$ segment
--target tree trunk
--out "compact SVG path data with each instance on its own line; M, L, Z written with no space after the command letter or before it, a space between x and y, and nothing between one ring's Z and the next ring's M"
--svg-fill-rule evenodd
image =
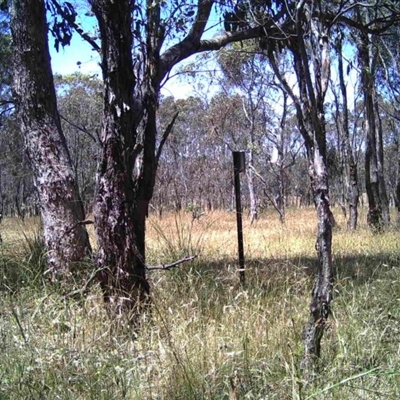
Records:
M32 1L13 0L12 5L12 31L14 46L14 85L22 131L24 135L27 154L34 174L34 179L39 195L45 242L48 259L49 269L53 275L62 276L68 273L72 262L79 261L91 251L88 235L84 226L78 223L85 219L84 212L65 139L63 134L57 109L56 98L49 54L45 5L44 0Z
M379 105L377 100L375 97L375 89L374 92L374 101L376 120L378 124L377 128L377 161L378 171L379 189L379 193L381 198L382 208L382 214L384 225L387 226L390 224L390 217L389 200L386 187L384 176L384 157L383 134L383 128L379 110Z
M396 223L398 229L400 226L400 139L398 134L395 140L395 146L397 159L396 178L396 184L394 194L395 201L395 205L397 210Z
M362 70L361 77L364 94L365 119L366 141L365 165L366 185L366 189L369 207L367 219L370 226L377 231L382 231L384 223L382 208L382 204L379 187L378 162L376 136L376 125L374 107L374 100L373 93L374 89L373 64L370 59L369 39L367 34L360 33L360 42L358 45L358 56Z
M254 174L252 168L251 170L252 164L250 160L249 162L249 166L246 170L247 180L249 193L250 207L250 222L251 224L258 219L257 202L255 193L254 182Z
M285 182L286 176L283 164L283 160L279 165L279 183L278 181L279 189L279 193L277 201L277 204L280 211L279 212L279 219L281 224L285 224L286 214L286 191L285 193L286 186Z
M303 1L296 11L297 43L291 49L294 59L294 66L298 81L300 98L294 95L286 81L281 80L295 101L296 112L298 119L300 131L304 139L307 153L313 198L317 213L317 237L316 246L318 253L318 264L317 275L310 305L310 318L303 331L303 338L305 349L301 367L304 371L307 379L312 377L316 365L315 360L320 357L321 347L321 341L331 309L333 286L332 239L332 231L333 215L330 209L327 163L326 154L326 138L324 104L325 96L329 85L331 64L328 34L329 29L320 21L319 29L323 34L315 36L311 48L312 64L314 68L314 84L311 76L309 66L310 62L304 41L303 18L313 14L309 8L305 14L303 7L307 4Z
M311 168L311 173L312 187L317 214L318 222L316 247L318 252L318 270L315 285L312 294L312 298L310 306L310 318L303 331L303 339L305 347L305 353L302 361L301 366L309 375L315 365L315 359L320 357L321 347L321 341L330 312L330 305L332 300L333 278L332 250L331 246L332 242L332 214L330 209L327 170L326 163L317 146L314 151L314 155Z
M246 171L249 192L250 204L250 220L251 224L258 219L258 215L257 198L254 185L254 174L253 170L254 164L254 149L256 145L255 140L255 136L254 129L255 131L254 112L254 107L251 100L251 117L247 119L250 121L250 148L248 154L248 167Z
M160 7L153 7L150 0L148 0L147 14L148 20L148 33L146 39L147 56L145 67L145 73L146 79L142 85L143 99L143 108L144 112L143 119L145 121L143 137L143 154L137 165L138 174L134 175L135 195L135 204L136 204L134 216L136 241L140 256L136 260L139 269L145 270L145 249L146 227L146 220L148 216L149 204L153 196L158 164L156 145L157 130L156 117L158 105L159 90L158 71L157 66L159 65L160 39L158 29L160 25Z
M149 290L142 253L143 247L142 238L135 236L139 231L135 225L137 184L133 180L133 171L140 148L137 142L137 127L142 117L140 99L134 97L137 82L133 71L132 54L132 33L131 0L122 0L115 2L108 0L92 0L92 6L99 23L102 45L102 69L105 85L103 122L101 135L102 155L96 178L96 189L94 213L98 251L97 264L101 271L99 275L106 302L110 303L111 311L119 314L126 310L131 318L135 318L147 298Z
M342 43L340 38L337 45L338 61L338 68L343 110L342 111L342 131L344 146L345 161L348 167L348 174L347 197L349 208L349 212L348 229L353 231L357 229L358 217L358 205L359 199L358 180L357 165L355 161L351 145L349 131L349 125L348 106L346 85L344 80L343 63Z

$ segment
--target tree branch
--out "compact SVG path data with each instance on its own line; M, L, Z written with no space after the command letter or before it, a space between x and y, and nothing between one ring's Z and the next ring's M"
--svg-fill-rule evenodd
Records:
M95 136L83 127L81 127L67 119L67 118L60 114L59 114L61 119L63 120L75 128L89 136L96 144L97 142L97 140Z
M160 83L164 79L167 73L177 64L192 55L207 51L218 50L230 43L259 37L263 32L262 27L257 27L235 32L226 32L209 40L190 41L188 38L189 36L179 43L170 48L161 55L159 79Z
M312 140L310 135L305 126L304 119L306 119L301 106L301 102L298 96L297 96L289 85L285 77L281 73L278 66L277 62L273 54L270 54L269 57L270 64L278 80L289 95L294 104L296 111L297 116L299 125L299 129L305 141L311 146Z
M185 262L191 261L198 257L195 255L193 256L185 256L184 258L170 264L161 265L157 266L146 266L146 269L150 271L153 270L168 270L178 266L179 265Z
M94 224L94 222L93 220L85 219L87 220L80 221L75 224L71 227L68 228L64 233L60 239L60 242L62 238L70 233L79 226L89 225Z
M92 46L94 50L101 54L101 48L92 37L81 28L70 15L66 14L63 9L60 5L57 0L51 0L52 4L54 5L57 10L57 11L68 23L82 38Z
M175 65L186 58L195 53L195 49L199 47L200 40L203 34L211 12L214 0L199 0L199 4L196 16L192 26L186 37L180 42L166 50L161 56L160 61L160 68L158 78L160 83L173 67Z
M161 156L163 148L172 130L176 120L179 114L179 112L178 110L167 127L164 132L161 140L157 150L156 159L157 165L159 162L159 160Z
M378 20L374 20L369 24L366 25L358 22L350 18L343 16L344 15L334 17L330 16L332 18L332 22L340 22L348 26L356 29L366 34L370 34L379 35L387 31L390 27L399 22L400 16L399 17L400 11L396 13L392 12L393 14L390 19L388 16L385 20L380 19ZM379 28L370 28L371 23L378 23L376 22L385 22L385 24Z

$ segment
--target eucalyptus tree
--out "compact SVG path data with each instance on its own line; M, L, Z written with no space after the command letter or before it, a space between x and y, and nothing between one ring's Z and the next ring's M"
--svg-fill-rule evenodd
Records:
M67 275L73 262L80 260L91 251L88 235L81 223L84 219L84 212L64 135L62 131L57 105L48 47L45 1L27 1L13 0L11 4L12 30L14 65L14 88L20 120L20 126L24 136L27 154L34 175L35 183L39 196L45 243L47 250L49 269L53 276Z
M333 90L336 108L336 126L338 130L340 139L340 150L342 151L347 171L342 171L345 177L347 191L346 196L349 207L348 230L356 230L358 221L358 207L359 199L358 178L357 163L351 143L350 130L350 123L348 97L348 93L345 80L344 66L343 41L344 37L343 32L339 31L335 41L335 48L338 59L338 63L339 95Z
M344 1L340 2L308 2L302 0L272 3L250 2L254 6L248 14L254 24L263 26L265 36L260 39L260 46L269 59L272 68L296 108L297 122L304 141L309 167L309 173L318 220L317 239L316 245L319 263L310 306L310 317L304 331L305 354L301 366L309 372L313 369L315 358L319 356L321 351L321 341L331 309L333 289L332 238L332 226L333 220L330 207L327 160L327 143L325 113L325 99L329 84L331 67L331 48L332 30L334 26L354 29L372 34L384 30L398 19L398 10L395 4L379 4L381 15L375 17L373 22L366 23L357 19L352 9L369 7L363 4ZM293 67L291 76L282 72L279 67L279 59L284 56L290 57ZM295 79L297 87L293 88L289 83L289 79ZM266 27L266 22L272 19L278 23Z
M384 179L383 170L383 135L380 123L379 114L379 109L376 108L377 102L375 79L378 57L378 49L377 47L378 37L364 30L357 30L355 36L357 47L358 59L361 71L361 84L364 94L365 125L366 137L365 166L366 192L367 191L369 207L368 214L368 222L375 230L379 231L390 222L389 205ZM364 25L371 25L371 20L382 17L382 11L376 2L374 7L367 7L362 10L358 8L356 11L357 22Z
M101 64L105 86L103 123L101 135L102 155L97 175L97 187L95 203L95 223L98 246L98 267L103 270L102 284L108 300L113 301L118 309L125 304L130 308L145 298L149 290L145 272L145 223L150 201L152 197L159 158L165 140L160 140L160 148L156 148L157 129L156 115L161 85L175 65L192 55L201 52L218 49L231 42L259 35L260 27L202 40L215 1L201 0L194 2L175 1L170 3L149 0L145 2L100 0L92 0L91 5L98 22L101 40ZM165 130L164 138L169 134Z
M17 123L14 102L12 94L13 70L12 54L13 50L10 23L10 16L7 10L7 3L3 1L0 5L0 119L0 150L1 154L0 163L0 212L4 215L16 215L23 219L27 215L36 213L37 203L37 194L33 186L32 175L24 149L24 140Z
M213 208L214 184L218 179L218 175L215 171L215 164L219 159L219 154L215 155L218 148L213 146L215 142L209 134L207 121L208 117L208 105L200 98L191 96L186 99L175 100L168 98L161 102L159 113L159 122L165 129L173 117L178 114L173 130L160 158L157 189L157 198L163 198L166 206L176 210L191 208Z
M94 219L98 250L97 257L98 276L104 293L104 297L114 311L133 310L147 298L149 287L146 277L145 252L145 222L154 188L155 178L160 155L170 130L163 131L157 148L157 131L156 116L161 86L168 77L174 66L194 54L218 49L232 42L259 36L263 32L260 26L223 34L212 38L204 38L213 8L219 13L224 5L212 0L179 1L90 0L89 4L97 22L98 35L92 36L76 23L77 12L70 2L60 3L56 0L48 0L47 4L54 21L49 25L57 46L69 44L73 28L100 54L102 74L104 84L102 124L100 134L100 156L96 177L96 190L94 206ZM49 186L67 176L73 190L69 193L65 184L53 187L51 197L41 193L42 210L46 212L53 202L59 203L58 211L71 203L81 210L78 216L72 210L66 215L73 216L73 222L52 227L55 232L64 232L57 238L47 237L48 249L62 242L64 251L76 254L86 247L66 242L82 233L80 242L86 244L84 237L82 207L79 201L69 155L60 129L50 68L44 5L44 1L15 1L13 3L16 63L21 66L16 72L16 86L20 102L24 129L32 133L28 138L41 138L43 142L28 144L35 152L32 157L39 189ZM48 110L45 120L30 107L32 95L47 94L46 99L39 97L42 110ZM53 164L53 154L46 150L56 150L55 156L63 158ZM44 214L44 225L51 224ZM63 166L62 170L56 170L57 166Z
M258 210L258 203L261 199L259 194L261 187L268 203L272 203L278 213L281 222L285 221L285 201L288 187L287 170L295 164L296 156L301 147L298 139L299 133L287 128L287 119L290 118L290 114L287 94L276 81L269 66L267 57L258 51L257 42L249 41L248 43L234 44L219 52L218 63L223 73L219 83L223 91L232 96L238 96L241 101L242 118L245 122L238 136L245 145L247 157L247 168L246 172L250 202L250 218L252 222L257 218ZM256 181L262 184L257 186Z
M384 113L392 119L389 125L389 130L398 132L398 127L400 120L400 83L399 79L400 75L400 43L399 39L400 31L398 24L390 27L387 34L380 36L378 45L379 49L379 58L377 66L377 88L382 98L388 100L387 102L378 102ZM400 168L399 135L393 135L394 147L398 150L394 153L390 151L392 157L386 157L388 161L396 159L398 164L395 169L398 172L388 174L389 179L396 177L395 189L393 192L393 197L398 210L397 217L398 224L400 220L400 177L398 171ZM391 169L391 164L388 168Z
M232 90L232 85L226 85L226 82L220 81L220 91L215 94L210 101L209 110L209 116L210 132L213 136L215 145L219 146L224 170L224 181L229 182L232 180L228 178L231 174L232 151L246 151L247 177L247 187L242 188L245 200L244 206L250 210L250 221L252 222L257 218L258 208L258 202L257 187L253 177L254 173L252 168L256 163L256 156L258 144L256 138L258 127L256 116L257 109L248 102L248 96L243 93L236 92ZM229 209L234 209L234 186L230 185L230 194ZM220 187L224 186L221 181Z
M218 58L218 62L223 72L223 79L220 84L226 92L236 93L241 96L241 107L243 111L243 116L247 125L241 133L240 131L241 136L246 138L246 153L247 157L246 164L246 172L250 204L250 219L251 223L258 218L258 202L255 184L255 164L257 155L260 151L259 144L260 138L263 134L260 124L261 109L267 93L271 79L271 75L266 73L266 60L254 51L254 43L248 43L247 45L242 43L241 45L235 44L225 50L220 52Z
M332 257L332 215L330 207L327 162L325 116L324 105L330 77L331 62L330 57L329 24L325 18L312 18L316 13L326 12L326 7L320 3L311 4L301 1L296 4L292 2L276 11L283 12L292 22L284 33L286 40L285 46L292 60L298 93L293 90L286 77L279 68L279 58L283 50L278 41L271 41L261 44L269 59L272 67L281 84L290 97L295 106L299 129L303 137L309 165L309 171L318 220L317 241L316 245L319 263L316 282L313 290L309 321L304 329L305 355L302 362L302 367L308 370L313 366L315 357L320 356L320 343L330 311L330 306L332 298L333 272Z
M294 180L289 178L291 169L301 169L297 162L299 153L302 151L303 143L300 133L296 126L293 106L289 104L289 96L281 84L275 82L269 92L271 94L268 99L274 99L273 104L265 104L262 109L264 136L266 141L272 143L273 147L269 155L265 173L268 184L264 189L264 193L273 205L278 213L280 222L285 224L287 198ZM299 184L299 179L295 179L296 183ZM275 111L272 107L276 107Z

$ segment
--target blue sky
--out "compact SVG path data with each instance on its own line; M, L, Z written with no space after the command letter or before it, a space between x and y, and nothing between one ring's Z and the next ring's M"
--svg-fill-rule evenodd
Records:
M96 51L92 50L90 45L75 34L74 35L70 45L63 48L60 46L58 53L54 47L54 38L49 35L49 42L53 73L56 73L64 75L79 71L86 74L92 74L96 73L100 74L100 68L99 66L100 58ZM82 63L79 66L78 63Z
M93 51L90 45L85 41L74 31L70 46L63 48L60 46L58 53L54 47L54 39L49 32L49 44L53 73L65 75L80 72L86 74L97 74L101 79L101 72L99 64L100 58L96 51ZM166 96L173 96L176 98L186 98L191 95L195 95L195 87L189 82L185 82L181 75L180 77L171 78L164 86L161 93ZM87 4L83 3L76 3L78 13L77 22L84 29L90 32L96 32L96 19L88 14ZM206 32L205 37L209 38L216 34L216 27L212 27ZM213 13L210 20L212 26L218 25L219 20ZM190 62L189 60L179 64L175 70L180 67L186 62ZM174 69L170 74L174 76Z
M58 53L54 46L54 39L49 33L49 44L52 67L54 74L68 75L75 72L79 72L92 75L97 74L101 79L100 58L98 53L85 41L76 33L74 32L70 46L60 47ZM165 85L161 92L166 96L173 96L176 98L185 98L193 94L193 86L185 82L178 78L171 78ZM93 19L85 18L83 25L89 26L93 24Z
M95 50L94 52L89 44L76 34L74 34L70 45L63 48L60 46L58 53L54 47L54 38L49 37L49 41L51 60L53 73L57 74L66 75L78 72L91 75L96 74L101 78L101 72L99 64L101 58ZM193 92L193 87L189 84L181 81L177 78L172 78L165 86L162 90L162 94L166 96L173 96L176 98L184 98L189 96Z

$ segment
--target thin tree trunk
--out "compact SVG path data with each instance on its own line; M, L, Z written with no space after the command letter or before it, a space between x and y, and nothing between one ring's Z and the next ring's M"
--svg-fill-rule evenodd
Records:
M285 169L283 165L283 160L282 158L279 162L279 183L278 181L279 189L279 197L277 203L278 206L280 211L279 216L280 223L285 224L286 210L286 186L285 182L286 178Z
M248 185L250 205L250 220L251 224L258 219L258 214L257 199L255 191L254 180L254 174L253 170L254 164L254 152L255 144L254 131L255 127L254 120L254 108L252 104L251 105L252 112L251 117L247 115L247 110L243 107L247 118L250 123L250 147L248 153L248 167L246 170L247 181Z
M361 77L364 94L365 119L366 141L365 163L366 189L369 207L367 219L370 226L377 231L382 231L384 223L382 208L382 204L379 187L378 162L376 136L376 127L373 92L374 88L373 67L370 57L369 40L368 35L360 32L360 42L358 46L358 56L362 70Z
M284 155L285 143L285 133L286 123L288 108L288 93L285 92L283 88L281 88L283 95L283 109L280 124L280 139L278 144L277 142L278 157L277 161L278 171L278 175L279 197L277 203L280 211L279 214L280 223L285 224L286 212L286 193L287 179L285 170L292 164L285 165ZM295 164L293 160L292 165Z
M66 275L73 262L79 261L91 251L88 235L84 226L78 222L85 220L84 212L65 139L61 129L51 68L48 44L45 4L43 0L31 1L13 0L12 5L12 31L14 47L14 85L22 131L24 135L27 154L34 174L35 183L39 195L45 242L48 259L49 269L55 277Z
M400 225L400 140L398 135L395 140L396 151L397 159L396 182L394 197L395 197L395 203L397 210L396 224L399 229Z
M321 341L326 325L327 320L330 314L330 307L332 299L333 281L332 247L332 214L330 209L329 198L326 163L320 152L316 148L313 162L312 171L312 186L318 221L316 246L318 254L318 267L316 281L312 293L312 299L310 305L310 318L303 331L303 339L305 346L305 353L301 365L308 376L315 366L315 359L320 357L321 351Z
M358 180L357 165L355 161L351 145L349 132L349 123L348 106L346 84L345 86L343 67L343 60L342 45L341 40L338 43L338 69L343 108L342 113L342 124L343 128L342 132L343 136L344 146L345 161L348 167L348 180L347 195L349 207L349 212L348 229L353 231L357 229L358 217L358 205L359 199Z
M331 310L333 286L332 239L332 226L334 219L330 208L327 164L326 153L326 140L324 102L329 83L331 63L330 54L330 46L328 36L328 28L320 21L320 30L325 34L314 38L312 45L312 60L315 82L313 83L309 70L309 59L305 47L302 23L303 10L300 6L296 12L296 20L298 39L298 48L292 49L295 60L300 92L301 103L296 105L298 116L299 114L300 129L304 139L307 152L313 197L317 213L317 238L316 245L318 253L318 267L316 280L310 305L310 318L304 329L303 338L305 349L301 366L305 373L306 378L311 378L316 365L315 360L320 357L321 342Z
M257 202L255 193L254 182L254 175L253 171L249 166L246 171L247 180L249 193L250 207L250 222L251 224L258 219Z
M134 176L134 184L136 189L135 198L135 204L136 204L134 216L136 241L140 255L136 260L138 268L144 270L145 266L145 249L146 227L146 220L148 216L149 204L153 196L158 164L156 144L157 131L156 116L158 104L159 90L157 65L159 64L159 55L161 43L157 27L160 26L160 7L153 7L152 2L148 0L147 14L148 22L148 34L146 38L147 56L145 67L145 75L147 78L142 87L144 94L143 98L145 127L144 126L143 145L143 155L138 166L139 174ZM173 125L172 121L171 130Z
M376 98L374 100L375 112L377 124L377 160L378 170L379 190L382 206L382 214L384 225L387 226L390 224L390 219L389 200L386 187L384 176L384 158L383 135L383 128L379 110L379 105ZM374 92L374 98L375 97L375 89Z
M312 293L312 297L310 305L310 318L303 331L303 339L305 347L304 355L301 365L307 379L312 377L316 364L315 360L321 356L321 342L331 310L334 277L333 273L332 250L332 229L335 223L333 215L330 208L327 161L326 156L326 139L323 97L318 96L316 112L308 123L313 130L313 142L307 140L306 145L308 157L312 191L317 214L317 232L316 249L318 253L318 265L316 281ZM326 52L321 55L324 62L324 57L329 57L325 61L330 64L330 57ZM328 87L326 82L322 86ZM325 43L326 48L329 44Z
M299 128L304 140L308 158L313 199L317 213L317 238L316 245L318 253L318 262L317 275L310 305L310 316L303 332L303 340L305 348L301 366L305 373L306 379L311 378L316 365L315 361L321 355L321 342L328 318L331 312L331 305L333 289L332 236L333 215L330 209L328 180L326 158L326 139L324 109L324 97L328 86L330 71L330 60L328 35L324 38L319 55L315 54L314 63L318 80L314 89L309 70L308 56L306 52L301 29L301 7L299 7L296 16L298 27L298 41L294 47L290 48L294 59L294 69L297 75L300 97L296 96L280 72L274 57L270 57L272 67L283 86L294 102ZM314 51L318 51L319 46L315 46Z

